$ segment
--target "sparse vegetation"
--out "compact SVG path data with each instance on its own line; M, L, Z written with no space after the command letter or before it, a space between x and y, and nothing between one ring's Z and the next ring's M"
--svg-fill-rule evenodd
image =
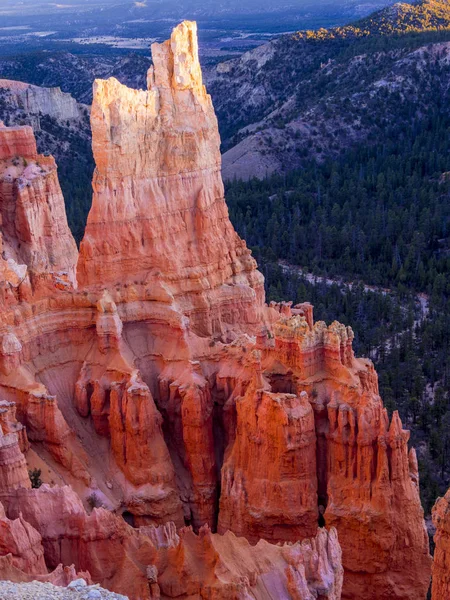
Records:
M40 488L43 482L42 481L41 476L42 472L41 469L35 468L33 469L28 471L31 484L34 489Z
M94 491L87 497L86 501L90 507L92 509L97 508L101 508L102 504L101 500L95 491Z
M317 38L304 32L282 37L266 46L266 60L235 60L228 71L217 75L210 86L219 120L224 151L250 136L245 127L254 124L258 130L251 136L257 151L261 140L265 156L272 155L276 163L290 169L300 166L306 157L338 156L340 151L363 140L380 141L391 122L407 127L411 119L420 115L423 107L432 105L447 111L448 46L437 46L450 42L450 4L436 3L443 7L446 16L439 27L430 28L426 22L412 29L401 27L402 17L391 13L391 7L365 20L365 25L358 25L369 33L363 36L345 35L343 31L352 30L357 26L331 30L324 36L324 29ZM383 16L383 20L392 19L392 34L380 26L375 28L374 22ZM248 89L255 89L257 94L250 94ZM424 50L417 55L413 53L420 48ZM268 140L274 136L274 144ZM427 7L434 5L425 1Z

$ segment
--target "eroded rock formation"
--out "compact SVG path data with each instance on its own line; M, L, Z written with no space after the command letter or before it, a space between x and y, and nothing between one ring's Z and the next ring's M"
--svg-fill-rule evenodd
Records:
M219 531L231 530L255 543L261 538L274 542L299 539L306 535L314 535L318 522L317 472L316 461L316 439L314 413L306 391L299 396L289 393L274 393L250 384L244 396L236 401L237 418L236 437L222 471L222 489L219 519Z
M81 285L124 283L124 279L161 286L168 301L190 318L191 329L201 335L221 334L226 326L236 328L259 324L263 307L263 280L243 240L239 238L229 220L221 176L220 139L212 102L203 85L198 53L196 30L193 24L182 24L175 30L169 41L152 45L153 65L148 74L148 90L138 91L127 88L114 79L95 82L91 119L96 170L94 176L94 198L80 252L78 276Z
M37 580L44 582L50 582L56 585L65 586L81 575L90 580L89 574L77 573L73 566L67 568L59 563L52 572L48 572L44 556L44 550L41 536L37 530L24 519L20 511L14 520L8 519L0 502L0 579L18 582ZM27 489L22 489L25 494ZM56 518L54 513L51 518Z
M0 499L4 494L8 494L13 490L20 488L26 488L31 487L26 464L25 458L20 448L18 434L13 432L9 433L2 433L2 428L0 425Z
M436 532L434 537L435 545L435 550L433 563L432 582L432 600L441 600L450 597L450 489L443 498L439 498L433 509L433 523L436 528Z
M72 277L75 254L60 213L62 197L31 181L26 199L13 177L0 197L4 251L0 263L2 282L0 301L0 427L0 494L9 520L22 518L41 535L46 567L54 570L61 562L89 572L94 581L133 598L290 599L341 598L342 579L339 535L345 572L342 597L351 600L425 600L430 574L430 559L418 489L417 462L397 413L390 424L378 392L377 376L371 361L354 357L351 328L314 321L311 304L264 304L263 280L247 247L229 222L220 173L219 135L212 105L203 85L198 58L195 24L186 22L177 27L168 42L152 45L154 64L148 75L148 91L130 90L113 79L95 82L92 124L96 165L93 202L77 265L77 288ZM27 147L27 131L2 129L7 147L27 154L3 159L18 162L21 176L37 158ZM30 490L25 461L42 468L43 488ZM23 243L18 223L33 234ZM33 225L46 218L45 234ZM20 221L12 218L23 204Z
M3 259L12 264L26 265L28 274L36 278L52 275L56 285L61 287L75 283L75 268L78 255L76 245L68 226L62 194L58 181L55 160L50 156L38 155L33 130L29 126L9 128L0 123L0 208L2 235L2 249Z
M20 516L20 524L37 533L36 529L41 532L47 565L52 568L61 563L74 562L77 570L89 569L92 579L109 588L133 598L206 598L277 600L281 597L311 600L321 593L331 600L339 600L341 591L343 574L340 548L335 530L320 530L316 537L292 544L276 546L262 540L255 546L229 532L224 535L212 534L208 526L201 527L198 536L189 527L178 530L173 523L157 527L132 528L121 518L102 508L98 509L87 515L77 495L69 488L44 487L37 490L18 490L10 500L9 513Z
M12 565L18 569L31 575L46 573L46 567L43 548L41 542L41 536L30 524L26 522L20 513L16 520L10 520L6 516L2 505L0 503L0 526L1 530L0 543L0 556L12 555Z

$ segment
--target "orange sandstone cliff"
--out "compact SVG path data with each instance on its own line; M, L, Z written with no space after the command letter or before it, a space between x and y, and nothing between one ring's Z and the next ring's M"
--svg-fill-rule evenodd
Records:
M152 46L154 64L148 75L148 91L130 90L114 79L95 82L92 115L93 146L96 163L93 201L74 276L77 255L67 225L53 161L51 170L37 157L28 130L0 128L0 163L8 174L0 190L4 252L0 260L0 432L0 499L5 509L5 528L18 519L27 536L40 535L34 557L25 543L18 549L11 540L0 552L0 574L29 573L73 564L73 571L88 571L92 580L132 598L297 599L425 600L432 568L418 488L417 460L396 412L390 422L379 395L376 373L371 361L353 356L353 331L338 323L314 322L312 305L264 304L263 278L243 240L237 236L228 217L220 171L219 134L212 105L201 80L195 23L184 22L173 31L170 41ZM45 486L31 490L26 467L40 467ZM22 192L23 172L39 162L44 173L36 172Z

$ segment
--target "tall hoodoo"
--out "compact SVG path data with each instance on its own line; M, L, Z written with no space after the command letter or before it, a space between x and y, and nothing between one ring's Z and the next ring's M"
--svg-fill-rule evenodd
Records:
M222 488L219 529L224 532L229 529L255 543L261 538L275 542L298 539L316 533L318 515L316 453L316 440L313 410L304 391L299 398L292 394L267 392L250 386L245 395L236 402L237 416L236 440L222 471Z
M174 29L170 40L152 46L153 64L148 73L148 90L131 90L114 79L95 81L91 121L96 165L93 202L80 252L78 278L81 285L91 285L99 282L112 284L141 277L160 279L177 308L191 319L191 327L202 336L220 333L229 326L256 326L260 320L264 296L263 279L244 241L239 238L228 217L221 174L220 141L217 122L211 100L202 82L195 23L185 22Z

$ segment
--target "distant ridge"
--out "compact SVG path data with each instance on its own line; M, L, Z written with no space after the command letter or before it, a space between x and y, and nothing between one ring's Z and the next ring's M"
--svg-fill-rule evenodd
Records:
M297 168L312 159L321 161L328 157L337 157L346 148L354 147L366 140L380 140L386 135L386 128L408 128L412 118L420 120L433 109L446 112L448 105L448 58L450 51L450 4L448 0L423 0L415 3L395 3L347 26L299 32L284 36L245 54L240 58L217 65L208 82L221 126L223 146L223 174L225 179L260 177Z
M373 35L387 35L407 33L417 31L426 31L450 28L450 0L419 0L412 2L397 2L349 25L327 29L299 31L296 36L302 39L320 40L337 38L362 37Z

